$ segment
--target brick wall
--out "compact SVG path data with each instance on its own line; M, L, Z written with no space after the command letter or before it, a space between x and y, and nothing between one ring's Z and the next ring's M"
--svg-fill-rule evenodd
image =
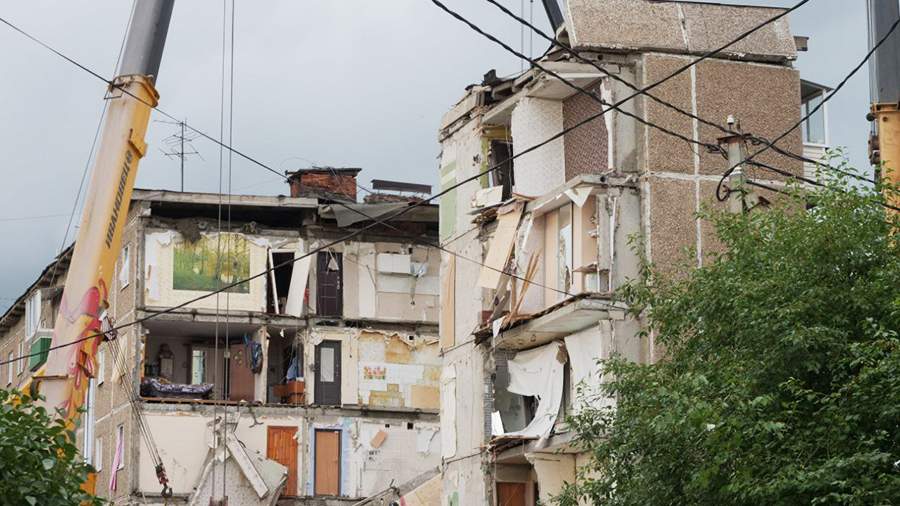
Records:
M356 201L357 195L356 176L347 174L323 172L303 172L292 175L290 179L290 185L291 197L295 197L306 196L316 192L324 192L344 196L350 200Z

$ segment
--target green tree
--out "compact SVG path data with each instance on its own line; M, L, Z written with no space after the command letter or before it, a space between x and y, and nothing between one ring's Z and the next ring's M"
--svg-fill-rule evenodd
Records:
M628 286L621 295L648 323L647 333L666 348L666 358L654 365L640 365L617 358L601 363L605 374L602 390L590 394L615 397L616 409L589 408L569 420L583 449L589 452L591 462L557 500L567 506L580 500L603 505L717 505L900 504L900 267L898 218L879 204L882 195L836 180L823 190L810 193L792 190L795 205L741 215L711 214L725 251L701 268L676 276L662 276L646 265L642 278Z
M85 493L79 488L93 469L81 459L74 444L74 434L66 428L65 423L59 416L51 416L44 407L35 404L35 399L15 390L0 390L0 504L9 505L71 506L81 504L101 504L100 500Z

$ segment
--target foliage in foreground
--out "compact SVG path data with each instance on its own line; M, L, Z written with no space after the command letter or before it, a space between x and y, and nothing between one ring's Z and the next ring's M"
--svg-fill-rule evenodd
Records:
M592 461L558 500L563 505L575 505L578 499L594 504L619 505L900 504L900 342L897 331L900 320L900 235L891 236L888 222L899 223L878 202L882 196L870 191L848 189L844 181L834 181L827 189L801 197L816 206L812 211L769 211L711 217L728 252L679 279L663 279L648 267L642 279L622 293L648 321L655 340L667 348L667 358L654 365L638 365L617 358L603 363L606 383L601 394L617 398L617 409L587 409L569 420Z
M66 429L64 421L59 416L50 416L44 407L35 404L35 400L25 394L12 390L0 390L0 504L42 506L69 506L81 504L101 504L100 500L90 496L79 488L92 468L83 462L74 445L74 434Z

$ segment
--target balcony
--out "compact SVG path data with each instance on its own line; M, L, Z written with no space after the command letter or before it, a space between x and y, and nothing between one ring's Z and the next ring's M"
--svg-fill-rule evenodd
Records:
M569 298L548 308L547 310L511 324L508 328L501 329L490 337L493 348L507 350L521 350L533 348L588 328L602 320L610 318L611 302L608 297L597 294L584 294ZM487 329L477 333L483 336L492 331Z

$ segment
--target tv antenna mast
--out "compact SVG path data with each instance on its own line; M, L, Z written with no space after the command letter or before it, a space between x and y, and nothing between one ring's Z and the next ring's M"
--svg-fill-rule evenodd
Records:
M166 147L159 150L168 158L178 158L180 162L181 191L184 192L184 169L186 157L195 155L205 161L199 151L193 146L192 142L200 135L186 130L186 120L182 121L176 121L156 120L159 122L177 126L176 132L161 141Z

